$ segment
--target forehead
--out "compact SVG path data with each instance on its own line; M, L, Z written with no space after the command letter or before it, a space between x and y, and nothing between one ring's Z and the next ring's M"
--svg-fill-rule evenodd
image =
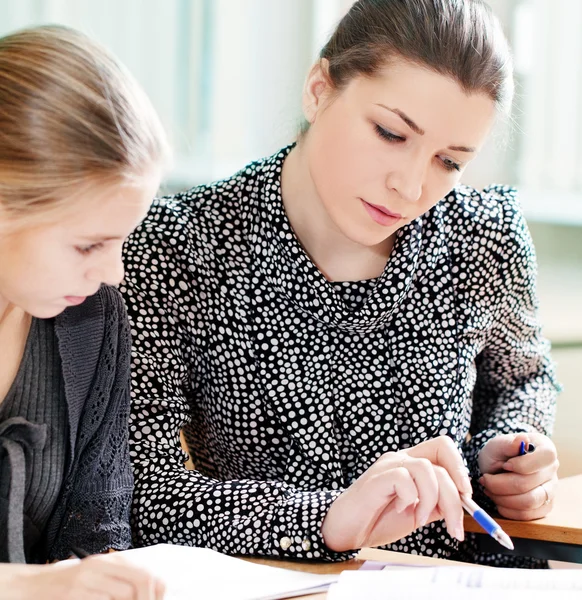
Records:
M8 240L12 243L26 244L31 240L52 242L68 236L91 235L103 235L115 237L125 237L146 214L158 188L160 181L160 173L154 172L146 177L128 183L106 184L87 184L72 194L62 198L49 209L42 212L26 214L19 217L13 217L6 215L0 202L0 242Z
M376 108L380 105L403 112L431 137L452 138L451 143L480 147L492 125L496 114L495 102L484 92L467 93L453 78L403 60L398 60L384 67L373 77L358 77L352 80L343 93L347 101L363 106Z

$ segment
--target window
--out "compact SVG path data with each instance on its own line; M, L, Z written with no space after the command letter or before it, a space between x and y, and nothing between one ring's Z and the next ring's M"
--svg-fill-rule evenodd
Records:
M56 22L79 28L109 47L137 77L153 101L169 133L175 153L174 167L167 182L173 187L185 187L231 174L249 161L272 152L294 139L301 122L301 92L306 72L337 21L351 4L351 0L100 0L21 0L0 5L1 33L33 24ZM525 209L531 219L582 224L582 36L582 2L578 0L489 0L504 23L515 50L517 90L514 133L505 147L495 138L465 174L467 183L480 187L492 182L519 184Z

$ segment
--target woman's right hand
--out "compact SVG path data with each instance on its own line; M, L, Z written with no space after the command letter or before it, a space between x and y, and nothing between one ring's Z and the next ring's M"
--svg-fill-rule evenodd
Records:
M165 592L164 584L149 573L130 564L116 553L106 555L96 555L80 560L70 560L48 565L0 565L0 580L8 582L0 593L0 600L87 600L162 600ZM9 576L12 568L13 574Z
M345 551L365 547L376 547L396 541L428 523L444 518L449 534L462 541L464 537L463 522L463 510L459 494L472 495L471 482L461 456L453 441L444 435L398 452L390 452L383 455L358 479L335 500L322 523L322 532L325 543L332 551Z

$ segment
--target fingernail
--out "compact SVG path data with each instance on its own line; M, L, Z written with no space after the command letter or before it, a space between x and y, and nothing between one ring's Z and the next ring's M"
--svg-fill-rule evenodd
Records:
M430 515L424 514L419 517L418 522L417 529L425 526L428 520L429 516Z
M455 527L455 533L454 537L459 541L461 542L464 541L464 532L463 528L459 525L460 526Z
M484 486L485 485L484 478L485 477L481 476L478 481L481 486Z

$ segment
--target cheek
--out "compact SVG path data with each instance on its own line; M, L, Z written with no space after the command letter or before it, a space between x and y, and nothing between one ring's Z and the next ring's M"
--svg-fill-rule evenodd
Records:
M62 244L53 243L27 249L29 250L21 256L20 264L23 272L23 276L33 288L38 289L40 294L50 294L52 290L58 293L63 285L78 276L79 272L78 262L74 253Z
M333 205L345 199L364 193L361 188L362 183L368 182L373 177L374 165L377 158L372 151L374 139L366 135L365 128L352 117L330 114L326 120L317 124L319 128L314 133L311 149L311 175L322 201L326 204L333 201Z

